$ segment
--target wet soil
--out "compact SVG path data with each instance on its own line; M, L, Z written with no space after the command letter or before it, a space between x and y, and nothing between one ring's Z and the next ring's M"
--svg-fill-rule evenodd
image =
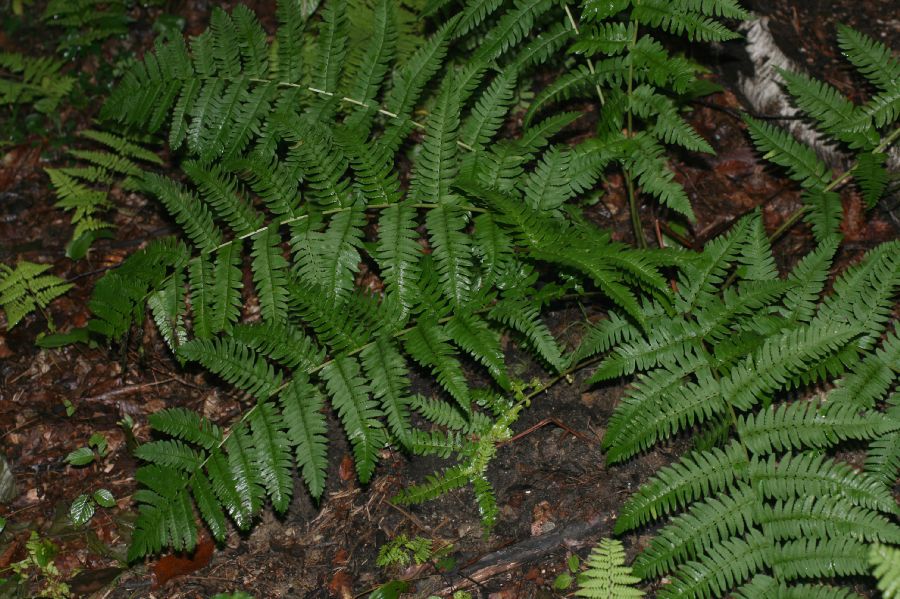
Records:
M58 143L58 132L86 128L96 107L88 105L61 115L62 125L5 150L0 169L0 263L22 259L52 264L52 272L76 283L73 292L51 304L45 315L32 315L8 333L0 321L0 438L0 451L12 467L19 493L0 513L10 523L0 538L0 565L22 559L29 532L34 529L60 547L56 564L77 595L101 597L208 597L215 593L243 590L257 597L354 598L393 578L411 581L411 597L448 596L458 588L496 599L561 597L551 586L572 553L584 557L599 537L611 535L616 514L624 499L658 468L678 458L690 445L681 437L622 465L607 468L599 444L609 417L623 392L621 383L585 388L586 371L538 396L516 425L516 433L534 430L502 446L488 473L497 493L501 516L494 530L485 537L470 491L461 489L426 505L403 508L389 502L394 492L442 467L439 460L411 460L400 453L385 451L373 482L363 488L345 472L350 449L333 421L327 492L316 506L298 484L291 508L279 517L267 511L251 533L230 535L227 543L182 566L182 575L160 584L158 560L121 570L120 562L133 520L134 462L120 420L131 417L137 439L148 440L147 415L164 408L184 405L224 424L251 405L249 400L197 369L180 368L150 325L137 333L124 348L74 346L40 351L32 342L52 321L64 329L84 325L90 288L100 275L145 242L175 229L155 204L138 195L116 191L116 237L98 242L85 260L74 262L64 256L71 228L67 216L56 208L43 168L60 162L65 143ZM714 157L685 157L674 162L697 213L697 222L685 232L666 230L667 215L648 203L641 214L646 231L697 248L748 212L761 207L768 231L773 231L800 206L798 189L756 157L735 114L742 103L727 90L694 107L690 121L718 152ZM853 89L832 40L836 19L900 46L893 2L794 2L768 0L752 7L777 22L776 35L785 37L811 71L847 92ZM854 192L843 193L846 241L837 270L875 245L898 235L897 198L889 198L869 213ZM378 546L400 534L424 536L447 549L455 563L386 570L375 565ZM622 181L611 176L598 203L589 208L589 216L624 240L632 240ZM102 53L84 58L78 68L89 74L116 53L144 51L151 42L153 9L139 10L133 34L104 46ZM585 318L601 318L603 305L559 305L553 311L550 324L556 336L571 347L577 343ZM115 508L101 509L85 529L76 530L68 523L67 510L75 496L107 487L118 500ZM801 224L777 242L779 266L787 269L813 246L811 233ZM109 441L109 455L88 466L74 469L63 459L73 449L85 445L92 433L102 433ZM212 2L170 3L169 9L185 18L190 33L203 30ZM548 375L510 345L508 358L516 375L525 380ZM648 541L645 531L622 538L630 557ZM0 40L3 50L21 50L19 38L6 36ZM255 2L265 24L269 3ZM75 408L68 416L65 401Z

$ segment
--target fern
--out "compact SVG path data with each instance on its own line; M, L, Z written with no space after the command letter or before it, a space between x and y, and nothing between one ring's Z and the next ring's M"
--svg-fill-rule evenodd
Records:
M626 176L634 233L639 245L646 245L637 211L638 189L690 220L693 214L687 195L675 179L666 159L666 145L678 145L692 151L713 152L711 148L681 116L678 96L685 93L697 79L699 67L684 58L671 56L651 31L655 29L693 41L721 41L737 37L720 19L745 19L750 16L736 2L653 1L587 2L583 4L580 25L569 12L567 23L576 36L568 51L581 56L572 67L543 90L529 109L527 121L547 105L577 97L589 97L598 102L600 139Z
M60 73L64 62L47 57L31 57L15 53L0 53L0 105L32 104L35 110L44 114L52 113L62 99L70 93L74 85L74 78Z
M43 273L50 269L51 265L33 263L26 261L19 261L14 269L4 264L0 264L0 304L3 308L6 318L6 330L11 329L30 313L36 310L43 310L51 301L64 294L73 286L59 277Z
M826 138L842 144L854 151L855 163L849 171L870 209L884 195L889 175L885 165L887 148L893 143L900 129L891 127L900 116L900 88L896 74L900 71L900 63L886 46L845 26L840 26L838 32L839 43L848 59L862 75L882 90L863 105L855 105L831 86L806 76L782 70L780 74L800 111L815 121L818 129ZM834 190L847 178L848 172L836 178L812 150L782 129L745 116L751 137L758 150L768 159L786 169L790 177L801 185L806 206L805 216L819 242L838 233L843 214L839 196Z
M603 441L609 462L620 461L699 424L728 432L724 446L698 451L661 470L624 505L615 528L621 533L676 512L635 561L635 572L644 579L667 575L672 582L661 589L660 596L721 597L740 587L737 596L751 596L762 589L793 589L796 578L825 578L863 574L866 570L866 540L895 543L900 531L892 519L898 508L890 492L897 469L890 447L899 423L874 409L890 389L896 375L885 368L897 351L895 333L882 337L888 323L886 314L900 285L896 243L882 244L835 282L834 293L819 301L835 241L829 237L782 282L775 279L771 251L762 233L758 213L738 221L733 231L715 240L684 270L673 312L644 305L644 319L654 323L645 336L626 334L613 319L597 329L604 332L588 345L608 354L594 378L640 373L612 417ZM851 439L872 442L871 468L880 478L821 455L821 451L844 444ZM822 401L797 398L784 392L845 374L843 379ZM838 589L816 587L808 592L841 597Z
M41 18L50 26L66 28L66 33L59 45L59 50L77 50L94 44L107 38L127 33L129 21L127 13L129 7L125 0L50 0Z
M73 150L68 153L81 163L76 166L51 168L45 169L59 199L55 205L72 213L71 221L75 228L66 252L69 257L77 259L82 257L96 238L108 235L113 225L104 218L112 206L109 192L114 185L126 190L139 190L141 174L146 166L161 164L161 159L151 151L127 138L105 131L88 129L80 131L79 135L107 148L103 151Z
M541 385L526 385L512 377L500 339L509 333L557 374L568 374L577 364L568 361L545 320L547 305L588 289L598 290L621 310L622 331L610 339L634 338L661 315L648 318L643 307L670 305L673 297L662 269L683 267L689 260L629 248L581 217L576 203L597 186L615 150L675 205L680 198L665 175L656 175L659 153L639 165L639 154L659 142L653 135L560 146L555 138L580 115L559 113L527 127L516 140L508 132L515 106L529 107L521 82L572 37L565 12L548 0L442 7L448 18L428 37L409 43L414 28L405 9L392 2L374 2L359 13L336 0L311 17L296 1L279 1L273 47L250 10L213 10L210 28L190 40L162 40L124 75L101 112L126 130L153 133L165 131L186 176L173 179L154 173L137 174L143 191L157 198L182 230L191 249L169 242L154 244L100 279L92 299L91 333L122 343L149 305L156 325L179 360L197 363L243 393L250 406L214 442L182 429L205 422L183 416L180 427L156 428L163 441L179 438L200 460L167 461L163 451L141 450L148 468L176 469L171 488L137 496L142 511L130 557L136 559L172 543L187 547L192 539L162 532L169 508L193 504L218 540L229 517L239 529L249 528L267 501L280 512L291 498L287 477L292 461L314 499L325 493L328 440L342 431L349 440L359 481L372 481L385 445L452 460L433 476L402 491L396 500L414 504L467 485L488 529L499 514L488 470L498 444L511 437L513 424ZM426 399L411 393L409 380L417 371L432 382L436 397ZM687 71L682 62L652 69L680 86ZM664 106L671 123L681 123L674 104L648 94L648 105ZM673 140L697 146L699 141L682 128ZM730 319L752 310L753 302L731 306ZM326 427L328 412L336 414L339 431ZM655 44L642 43L643 51L661 57ZM764 249L756 238L751 257Z
M631 575L631 568L624 566L625 556L623 547L620 541L605 538L594 548L586 561L588 568L579 578L579 587L575 595L581 597L612 599L623 599L641 597L645 593L633 587L640 579Z

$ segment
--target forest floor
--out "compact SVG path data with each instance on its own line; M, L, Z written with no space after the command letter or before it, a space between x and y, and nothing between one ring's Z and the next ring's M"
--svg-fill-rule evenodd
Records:
M449 596L453 588L496 599L562 597L551 585L574 552L583 558L600 537L611 535L615 516L626 497L661 466L674 460L689 446L688 439L678 440L623 464L607 468L599 444L609 417L624 389L619 383L585 388L586 372L559 383L537 398L515 426L520 436L501 447L489 471L502 513L495 529L485 538L470 492L464 489L422 506L401 509L389 501L394 492L439 468L439 461L410 460L402 454L385 452L373 482L361 488L346 465L350 448L339 434L331 446L328 489L316 506L299 486L291 509L281 518L267 513L250 534L232 535L223 547L206 540L192 558L154 560L123 570L119 564L133 520L136 464L119 421L130 415L137 438L148 439L147 415L166 407L187 406L223 423L247 408L250 401L197 369L179 367L151 325L120 349L79 345L39 351L33 340L48 327L45 316L32 316L8 333L0 333L0 451L15 475L17 494L0 512L9 523L0 540L0 569L22 558L32 529L61 548L55 564L78 597L208 597L217 592L243 590L256 597L360 597L391 578L410 581L414 597ZM176 230L156 204L135 194L119 194L115 239L98 241L86 259L75 262L64 257L70 230L68 217L52 205L56 202L43 169L61 160L71 131L86 128L97 107L87 102L63 109L61 129L31 135L21 144L4 147L0 171L0 263L22 259L55 265L53 272L75 283L74 291L51 305L46 314L61 330L84 325L88 315L86 304L94 280L150 239ZM760 206L770 233L800 206L798 189L764 165L750 146L736 112L745 108L737 96L727 90L706 98L691 114L691 122L716 150L716 156L676 163L679 178L690 194L698 220L686 243L697 248L748 212ZM894 1L764 1L751 8L770 18L775 39L795 52L792 58L851 97L859 94L834 42L834 24L843 22L899 48L900 29ZM897 196L867 213L859 196L844 192L845 239L838 270L881 241L899 237L900 219ZM447 549L455 563L442 569L431 563L388 572L375 564L378 547L399 534L427 537ZM632 240L623 185L613 177L589 216L623 240ZM601 317L599 306L559 305L550 324L558 339L570 347L577 343L584 319ZM73 529L67 516L73 498L103 487L113 492L118 506L100 510L85 528ZM800 224L779 240L776 249L781 268L788 268L813 247L812 234ZM109 455L86 467L70 467L63 458L86 443L93 433L101 433L109 440ZM168 8L186 19L188 34L204 29L213 2L187 1ZM30 50L43 43L37 30L0 34L2 51ZM141 54L153 41L149 22L138 22L129 37L109 43ZM516 375L525 380L548 377L538 366L510 348L508 356ZM88 76L99 69L110 46L103 53L86 57L75 67ZM717 78L736 66L711 53L705 60ZM622 538L630 557L650 538L644 532ZM642 215L645 228L653 232L660 216L648 205ZM274 3L258 1L249 3L264 19Z

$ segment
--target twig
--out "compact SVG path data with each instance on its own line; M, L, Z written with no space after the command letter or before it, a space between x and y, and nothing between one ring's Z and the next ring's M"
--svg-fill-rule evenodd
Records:
M498 575L539 559L571 540L581 541L591 537L606 526L607 520L599 515L587 521L577 522L557 531L524 540L482 557L472 565L459 572L458 577L465 579L433 593L439 596L448 596L454 592L473 585L468 581L480 584Z

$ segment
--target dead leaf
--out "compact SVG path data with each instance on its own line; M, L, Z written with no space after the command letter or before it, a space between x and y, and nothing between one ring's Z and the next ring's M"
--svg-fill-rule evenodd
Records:
M215 545L211 538L205 535L198 541L194 554L188 557L181 555L168 555L163 557L152 567L153 577L152 589L157 589L173 578L193 573L208 565L213 554Z
M348 481L355 478L355 473L354 460L349 454L345 454L339 466L339 476L342 481Z
M350 575L344 570L338 570L333 576L329 583L328 588L332 595L339 597L342 599L352 599L353 596L351 588L352 583Z

